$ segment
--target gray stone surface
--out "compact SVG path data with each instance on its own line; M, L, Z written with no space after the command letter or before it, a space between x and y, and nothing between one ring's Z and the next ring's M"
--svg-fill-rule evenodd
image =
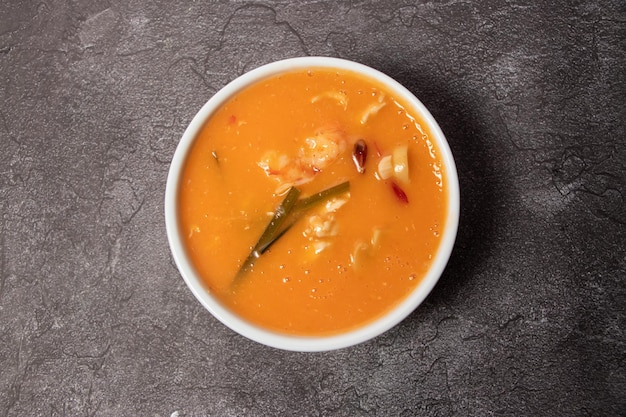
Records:
M626 415L625 313L626 299L626 4L622 1L324 1L124 1L4 0L0 6L0 416L417 416ZM327 55L352 59L378 68L408 86L430 109L446 133L457 160L462 190L462 219L456 248L444 276L425 304L395 328L371 342L335 352L306 354L277 351L244 339L221 325L195 301L173 264L166 239L163 214L164 189L169 162L188 121L215 91L242 72L273 60L302 55Z

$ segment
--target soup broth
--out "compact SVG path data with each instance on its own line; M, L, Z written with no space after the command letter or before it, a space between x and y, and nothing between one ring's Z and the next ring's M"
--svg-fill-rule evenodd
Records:
M300 335L329 335L355 328L378 318L403 300L419 283L429 267L439 244L447 213L446 171L426 124L415 111L374 80L347 71L315 68L284 73L253 84L236 94L208 119L187 156L179 191L180 226L185 236L186 250L209 291L231 310L253 324L284 333ZM282 218L287 220L270 236L271 244L262 250L255 246L290 195L300 202L312 195L316 204L304 207L299 202ZM314 196L320 192L331 189L330 195Z

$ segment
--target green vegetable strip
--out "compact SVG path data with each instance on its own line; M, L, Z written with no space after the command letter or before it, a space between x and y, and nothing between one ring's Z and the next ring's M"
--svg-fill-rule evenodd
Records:
M240 277L250 270L255 261L264 253L297 222L304 213L315 206L331 198L339 195L349 190L351 184L347 181L312 195L306 198L298 200L300 192L296 187L291 187L286 196L276 210L274 216L240 268L235 278L234 284L239 281ZM290 221L286 226L282 227L288 217Z
M288 231L295 223L295 221L294 221L289 224L285 226L277 233L275 235L273 239L265 244L264 246L259 249L259 254L261 255L265 253L271 246L274 243Z
M348 180L344 182L332 187L312 195L308 197L298 201L293 211L307 210L320 203L325 201L330 198L334 197L348 191L350 188L350 184Z
M272 219L269 223L250 253L240 268L235 279L236 280L251 268L254 263L260 256L273 242L277 233L287 217L297 202L300 192L297 188L291 187L285 197L277 208ZM279 236L283 234L280 232Z
M322 191L300 200L296 204L288 217L288 221L281 231L275 235L274 239L267 244L266 246L262 247L260 253L263 254L270 246L290 229L308 210L321 203L331 198L341 194L349 190L349 181L345 182Z

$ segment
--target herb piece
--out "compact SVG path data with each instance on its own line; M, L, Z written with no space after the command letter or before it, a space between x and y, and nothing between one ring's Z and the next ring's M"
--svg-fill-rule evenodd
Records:
M355 144L353 148L352 158L356 166L358 172L362 175L365 171L365 164L367 156L367 145L364 140L360 139Z
M402 189L402 188L395 183L396 182L391 182L391 186L397 198L402 202L406 204L408 204L408 198L406 194Z
M294 207L301 192L296 188L292 186L285 197L277 208L273 217L246 259L242 264L235 278L235 282L252 267L254 263L269 247L276 239L284 234L284 231L280 231L281 226Z

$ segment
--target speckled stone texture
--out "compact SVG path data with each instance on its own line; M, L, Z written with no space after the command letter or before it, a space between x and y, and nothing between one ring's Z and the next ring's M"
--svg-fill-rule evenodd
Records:
M626 415L626 200L626 4L622 1L301 1L238 1L4 0L0 10L0 416L575 416ZM248 341L221 325L192 297L173 263L166 238L163 211L164 188L170 159L186 126L200 106L224 84L248 70L273 60L304 55L338 56L370 65L399 80L420 98L440 122L457 160L462 190L462 214L458 241L448 268L427 302L397 327L371 342L335 352L307 354L279 351Z

